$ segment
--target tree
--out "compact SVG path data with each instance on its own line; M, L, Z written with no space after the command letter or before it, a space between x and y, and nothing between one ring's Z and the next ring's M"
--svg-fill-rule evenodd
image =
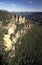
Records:
M17 44L16 45L16 54L13 64L16 65L38 65L36 64L41 65L42 65L42 33L41 35L42 29L41 30L42 27L41 26L37 26L35 25L31 28L33 29L30 29L26 35L25 34L23 38L22 36L21 45ZM18 50L17 51L17 49L18 49Z

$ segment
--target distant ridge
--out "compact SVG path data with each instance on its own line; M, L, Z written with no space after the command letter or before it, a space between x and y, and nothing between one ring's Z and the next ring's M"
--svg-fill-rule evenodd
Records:
M33 12L10 12L14 15L21 15L25 16L33 14Z
M33 13L33 14L28 16L29 19L35 21L33 22L37 22L42 23L42 12L37 12Z

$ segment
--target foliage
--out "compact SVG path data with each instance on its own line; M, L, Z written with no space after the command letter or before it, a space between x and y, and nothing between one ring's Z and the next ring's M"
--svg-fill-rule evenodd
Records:
M1 26L0 28L0 65L6 65L7 63L5 59L6 57L5 58L6 53L4 49L6 48L4 44L3 38L3 34Z
M41 65L42 65L42 26L36 25L34 25L28 32L22 39L21 41L21 45L17 44L16 45L16 55L14 60L13 65L38 65L36 64Z
M11 21L8 20L12 19L12 14L6 11L0 10L0 22L2 22L2 25L5 26Z
M4 34L8 34L8 30L7 29L3 29L2 32Z

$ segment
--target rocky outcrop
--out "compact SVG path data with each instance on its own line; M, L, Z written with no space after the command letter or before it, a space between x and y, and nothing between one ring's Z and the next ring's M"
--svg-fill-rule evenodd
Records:
M11 58L15 56L15 49L15 45L17 42L18 40L20 45L21 44L21 40L22 36L24 36L27 32L33 25L33 24L25 22L25 17L19 16L19 20L17 17L17 20L14 21L14 16L12 20L7 26L8 33L3 35L5 36L3 38L5 46L6 46L5 51L11 51L9 50L13 51L14 51L14 52L9 52L9 55ZM20 21L17 21L18 20Z

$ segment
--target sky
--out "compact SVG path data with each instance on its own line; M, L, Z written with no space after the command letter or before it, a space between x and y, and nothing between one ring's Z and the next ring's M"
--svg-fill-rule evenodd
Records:
M22 12L20 11L25 12L33 12L31 11L36 12L42 12L42 0L0 0L0 9L2 10L6 10L12 12Z

